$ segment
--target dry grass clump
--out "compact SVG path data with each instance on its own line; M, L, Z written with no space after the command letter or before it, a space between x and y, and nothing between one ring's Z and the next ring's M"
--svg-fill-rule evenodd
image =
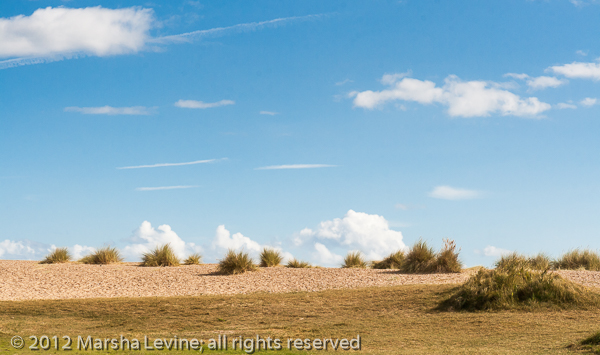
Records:
M458 255L459 251L456 250L456 245L454 241L448 239L444 239L444 245L441 251L437 254L435 263L436 265L436 272L441 273L457 273L461 272L462 268L462 264L459 259Z
M198 265L202 264L202 257L199 253L196 253L189 255L184 262L185 265Z
M576 350L580 350L596 354L600 354L600 332L597 332L592 335L582 340L576 344L569 345L569 348Z
M440 304L439 309L450 310L463 310L470 311L536 307L543 305L564 308L576 306L597 306L599 299L598 295L581 286L563 278L557 274L546 271L533 270L522 264L513 263L501 268L490 270L481 270L470 278L454 292L454 294Z
M398 251L391 254L382 260L376 262L372 262L371 267L374 269L401 269L405 258L405 253L402 251Z
M242 251L237 253L233 250L229 249L225 257L219 261L218 268L219 273L228 275L239 274L249 271L255 271L257 268L249 254Z
M407 254L402 265L401 270L408 273L431 273L436 271L436 255L433 249L426 244L427 243L419 239L413 246Z
M287 262L286 267L291 268L311 268L312 266L311 264L305 261L300 261L296 259L294 259Z
M142 261L142 266L155 267L180 266L180 261L169 244L166 244L161 246L157 246L154 250L147 253L143 254Z
M41 261L40 260L40 264L46 264L63 263L71 261L71 256L67 248L63 247L64 248L57 248L55 249L50 253Z
M583 269L593 271L600 271L600 256L595 252L591 250L587 249L582 250L576 249L563 254L560 258L553 262L553 268L558 269L576 270Z
M105 247L97 250L94 252L86 256L78 261L85 264L104 264L102 265L108 264L122 262L123 260L118 249L109 247Z
M355 251L357 252L349 252L344 259L344 263L342 264L342 268L367 268L367 263L362 255L359 251Z
M549 257L545 254L541 253L532 257L528 257L514 252L503 256L495 263L495 267L499 269L507 269L524 267L529 269L542 271L551 269L553 263Z
M260 255L260 267L272 267L279 266L283 258L281 252L272 248L268 248L264 247Z

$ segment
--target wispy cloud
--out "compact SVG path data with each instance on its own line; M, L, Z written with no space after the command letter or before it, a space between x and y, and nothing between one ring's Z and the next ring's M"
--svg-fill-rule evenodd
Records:
M590 107L596 104L597 103L597 99L596 98L592 98L588 97L580 101L580 104L584 106Z
M600 63L588 62L573 62L565 65L552 66L545 70L550 71L564 76L570 78L587 79L596 80L600 80Z
M293 169L303 169L320 168L337 167L336 165L318 164L290 164L288 165L283 165L267 166L263 167L255 168L255 170L272 170Z
M124 107L120 107L104 106L102 107L68 107L64 108L64 112L78 112L83 114L106 115L148 115L152 114L155 110L155 108L150 108L142 106Z
M231 100L221 100L217 102L207 103L202 101L190 100L180 100L173 104L177 107L183 108L198 109L202 109L213 108L222 106L233 105L236 103Z
M571 103L559 103L554 106L559 109L577 109L577 106Z
M533 90L537 90L549 88L556 88L569 82L564 79L559 79L555 77L546 76L532 77L526 74L507 73L503 76L510 77L521 80L526 80L527 85Z
M196 188L200 186L194 185L179 185L177 186L171 186L151 187L139 187L134 190L139 191L151 191L164 190L179 189L183 189Z
M225 27L219 27L211 29L194 31L186 33L155 38L150 40L150 42L160 44L190 42L204 38L211 37L218 37L236 33L250 32L265 27L276 27L290 22L311 20L323 17L326 14L316 14L312 15L279 18L265 21L239 24Z
M260 111L259 113L263 115L273 115L271 116L279 114L278 112L268 111Z
M338 82L335 83L336 86L340 86L344 85L348 83L352 83L353 81L354 80L346 79L345 80Z
M119 167L116 169L131 169L148 168L165 167L176 166L193 165L197 164L210 163L222 160L226 160L228 158L222 158L220 159L215 159L201 160L189 162L175 163L163 163L147 165L129 166L123 167Z
M481 192L474 190L464 189L460 188L456 188L449 186L436 186L429 194L429 196L437 199L456 200L474 199L482 196Z
M8 58L0 62L0 69L4 69L27 65L46 63L89 56L108 56L134 54L144 51L155 50L157 46L176 43L188 43L205 38L224 36L232 34L252 31L270 27L274 28L292 22L314 20L327 15L321 14L281 18L259 22L246 23L155 38L149 36L149 31L157 26L153 9L134 7L119 9L109 9L98 6L83 8L48 7L36 10L31 16L21 15L9 18L0 18L0 27L4 29L0 34L0 58Z

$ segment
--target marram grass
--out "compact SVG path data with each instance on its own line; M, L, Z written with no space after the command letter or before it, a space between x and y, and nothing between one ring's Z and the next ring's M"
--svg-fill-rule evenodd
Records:
M88 264L106 264L117 263L123 261L119 251L113 247L106 247L99 249L92 253L86 256L79 260L81 263Z
M359 251L354 251L356 252L349 252L344 259L344 261L342 265L342 268L363 268L363 269L367 267L367 263L362 255Z
M147 253L143 254L142 261L142 266L153 267L158 267L179 266L181 262L180 261L169 244L164 244L163 246L158 246L153 250Z
M40 264L46 264L63 263L71 261L71 256L67 248L65 247L61 247L63 248L57 248L55 249L51 252L41 261L40 260Z
M198 265L202 264L202 257L199 253L195 253L190 255L185 259L184 264L187 265Z
M257 267L252 259L249 254L242 251L236 253L236 252L230 248L224 258L219 261L218 268L218 272L222 274L232 275L239 274L249 271L253 271L257 270Z
M374 269L401 269L404 261L405 255L404 251L397 251L392 253L382 260L373 262L371 266Z
M280 265L283 258L281 252L275 249L271 248L263 248L263 249L260 255L260 267L274 267Z
M600 256L595 252L591 250L587 249L582 250L578 249L574 249L564 254L558 259L553 262L553 268L558 269L578 270L583 269L593 271L600 271Z
M291 268L310 268L312 267L311 264L305 261L300 261L296 259L294 259L287 262L286 267Z

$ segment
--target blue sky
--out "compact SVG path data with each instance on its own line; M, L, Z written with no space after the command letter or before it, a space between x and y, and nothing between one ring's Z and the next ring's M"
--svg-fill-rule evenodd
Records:
M556 255L574 247L598 248L600 197L600 130L599 111L600 49L598 45L600 4L593 1L339 1L182 1L160 2L108 1L39 1L0 2L0 224L0 257L7 259L39 259L53 246L68 246L77 255L108 243L122 248L129 260L136 260L141 252L165 241L176 245L181 256L199 250L212 263L231 247L255 252L266 245L282 248L286 255L333 267L348 250L360 250L372 260L423 238L439 249L444 238L456 239L465 265L489 265L507 250Z

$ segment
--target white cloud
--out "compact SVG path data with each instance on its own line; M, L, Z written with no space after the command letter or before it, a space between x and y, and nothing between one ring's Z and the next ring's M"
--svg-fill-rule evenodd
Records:
M399 80L405 77L411 76L412 72L408 71L403 73L384 74L381 79L380 82L385 85L392 85Z
M336 165L318 164L288 164L290 165L285 165L267 166L263 167L255 168L255 170L271 170L292 169L304 169L319 168L336 167Z
M266 115L271 115L271 116L279 114L278 112L268 111L260 111L259 114Z
M407 210L410 208L407 205L398 203L398 204L395 205L395 208L403 210Z
M87 255L96 251L96 249L92 247L79 245L80 244L77 244L72 247L69 247L68 249L72 256L74 260L78 260Z
M102 107L67 107L63 110L66 112L79 112L83 114L94 114L117 115L148 115L152 114L153 109L148 108L143 106L125 107L118 107L104 106Z
M353 81L354 80L346 79L345 80L338 82L335 83L336 86L340 86L344 85L348 83L352 83Z
M236 103L231 100L223 100L216 102L210 103L206 103L202 101L190 100L178 100L174 105L181 108L199 109L203 109L212 108L230 105L234 105Z
M596 104L597 102L597 98L590 98L588 97L580 101L580 104L585 106L590 107Z
M139 187L134 190L139 191L151 191L164 190L179 189L183 189L196 188L199 186L195 185L177 185L175 186L170 186L150 187Z
M434 198L450 200L456 200L473 199L481 197L481 192L473 190L464 189L447 186L436 186L429 194L429 196Z
M159 225L156 229L152 227L150 222L144 221L139 228L135 230L130 240L131 243L126 246L122 249L122 253L127 260L139 260L143 254L148 252L157 247L168 243L179 258L184 258L186 255L197 252L201 252L202 248L193 243L186 243L173 231L169 225Z
M37 57L60 56L71 54L82 53L89 55L103 56L134 53L143 49L149 37L148 32L153 24L153 10L134 7L119 9L108 9L98 6L77 9L61 7L55 8L49 7L37 10L30 16L21 15L9 18L0 18L0 57L6 58L15 57Z
M407 249L403 241L402 232L390 230L388 221L382 216L349 210L343 218L337 218L332 220L321 222L316 230L306 228L297 235L294 242L297 246L312 240L317 241L321 244L329 243L335 247L342 248L347 250L357 250L363 252L368 259L372 260L376 260L380 259L394 251ZM318 247L315 243L315 248L321 257L326 257L328 255L322 247ZM337 259L333 256L329 256L331 261Z
M489 257L500 257L512 253L512 251L506 249L498 248L494 246L486 246L483 251L476 250L475 253L480 254L482 254Z
M39 257L41 253L42 254L48 251L48 248L42 245L41 245L27 241L14 241L6 239L0 243L0 257L7 258L5 257L31 259Z
M583 56L587 56L588 55L588 51L578 50L577 49L576 54Z
M551 108L549 104L539 101L536 97L522 98L515 94L500 88L499 84L482 81L472 81L464 82L452 74L446 78L443 87L437 87L433 81L415 79L406 77L398 82L396 77L388 76L383 79L391 88L386 90L355 92L350 93L350 97L354 97L353 103L355 107L360 107L368 109L373 109L391 101L401 100L412 101L425 105L436 103L442 104L448 107L448 114L454 117L459 116L464 117L487 116L493 113L499 113L503 115L528 116L535 116Z
M316 252L313 254L316 260L320 263L324 265L331 266L338 266L342 263L344 258L340 255L333 253L323 244L317 242L313 244Z
M177 166L192 165L199 164L217 162L215 161L224 160L228 158L222 158L220 159L215 159L199 160L190 162L174 163L163 163L147 165L131 166L121 167L116 168L118 169L132 169L145 168L166 167Z
M596 80L600 80L600 63L587 62L573 62L573 63L556 66L552 66L546 70L551 71L557 74L563 75L569 78L589 79Z
M503 75L505 76L503 77L511 77L516 79L523 80L530 78L531 77L527 74L521 73L522 74L514 73L508 73Z
M262 248L260 244L245 236L240 233L236 233L232 235L225 227L223 224L217 227L215 238L213 242L213 247L222 249L245 250L251 252L255 254L260 252Z
M563 79L559 79L555 77L543 76L535 77L527 80L527 84L530 88L535 90L549 88L549 87L554 88L558 87L567 83L567 81Z
M571 103L558 103L557 105L556 103L556 108L561 109L577 109L577 106Z

